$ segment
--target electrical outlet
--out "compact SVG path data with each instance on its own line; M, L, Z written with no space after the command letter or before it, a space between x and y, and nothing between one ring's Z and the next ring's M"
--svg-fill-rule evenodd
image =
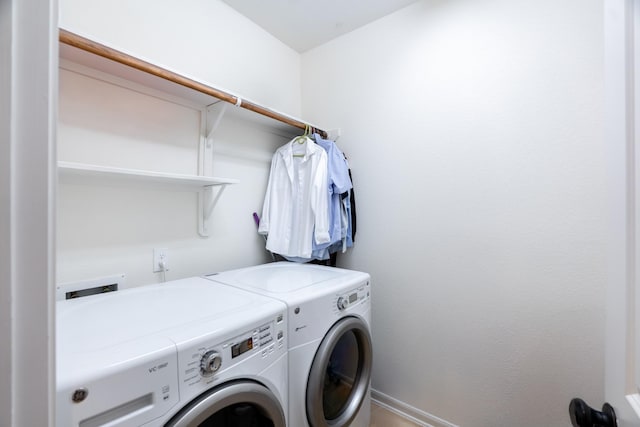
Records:
M168 248L154 248L153 253L153 272L160 272L169 270L168 265Z

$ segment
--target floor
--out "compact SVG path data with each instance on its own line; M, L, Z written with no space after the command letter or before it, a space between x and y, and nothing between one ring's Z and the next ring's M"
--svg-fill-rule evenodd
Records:
M419 427L419 425L412 422L403 418L388 410L372 402L371 407L371 416L370 427Z

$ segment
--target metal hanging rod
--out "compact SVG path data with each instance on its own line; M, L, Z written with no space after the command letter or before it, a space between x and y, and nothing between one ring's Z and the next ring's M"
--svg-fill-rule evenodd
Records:
M303 130L309 127L326 138L327 132L300 121L271 110L262 106L243 99L237 96L209 86L129 55L88 39L64 29L59 29L59 36L60 42L77 48L155 76L213 97Z

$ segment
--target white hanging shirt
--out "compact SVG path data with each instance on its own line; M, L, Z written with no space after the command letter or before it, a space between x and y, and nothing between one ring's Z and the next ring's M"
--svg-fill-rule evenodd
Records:
M296 138L278 149L272 158L270 174L258 231L259 233L268 235L266 247L269 251L288 257L311 258L313 238L319 244L330 242L329 229L329 216L328 205L329 195L327 177L327 155L324 149L317 145L310 139L305 137L300 144Z

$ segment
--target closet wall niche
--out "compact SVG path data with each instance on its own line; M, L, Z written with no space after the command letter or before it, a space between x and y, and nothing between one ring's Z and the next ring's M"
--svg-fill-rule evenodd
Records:
M254 103L67 32L61 30L59 81L58 154L59 185L58 234L58 282L65 282L130 272L128 282L134 285L157 281L158 277L152 274L149 258L153 247L169 246L171 278L208 272L207 257L192 255L199 251L210 251L213 239L228 247L233 239L250 240L249 259L262 256L263 242L256 234L250 213L260 209L270 161L275 149L303 131L305 122ZM228 101L181 84L180 79L226 97ZM96 53L74 45L77 40L92 48L98 46ZM242 221L243 236L228 226ZM152 73L136 69L140 64L150 67Z

